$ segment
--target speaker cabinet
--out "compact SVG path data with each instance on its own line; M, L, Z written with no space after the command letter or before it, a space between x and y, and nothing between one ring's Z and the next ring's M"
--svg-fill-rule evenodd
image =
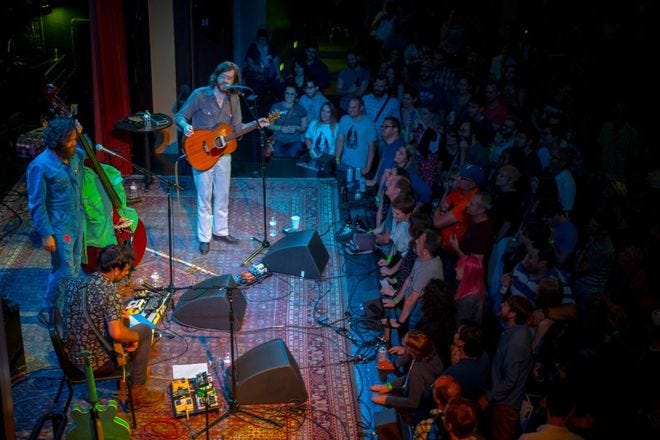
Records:
M182 325L191 327L218 330L229 330L229 298L231 296L234 314L234 330L239 331L246 311L246 300L242 291L236 287L236 283L231 275L223 275L208 279L196 285L182 294L178 301L173 313L174 320Z
M2 297L2 310L6 340L6 346L10 371L10 377L13 379L27 373L21 324L19 307L17 303L8 298Z
M264 257L263 262L271 272L286 274L296 276L300 276L303 270L306 278L316 279L320 278L329 258L329 255L325 247L318 234L315 230L304 230L290 233L270 247L266 256Z
M253 348L238 358L232 366L226 370L225 384L231 391L231 379L232 369L235 368L236 374L236 385L234 398L238 404L255 404L301 402L306 401L308 397L299 367L282 339L278 338L267 342Z

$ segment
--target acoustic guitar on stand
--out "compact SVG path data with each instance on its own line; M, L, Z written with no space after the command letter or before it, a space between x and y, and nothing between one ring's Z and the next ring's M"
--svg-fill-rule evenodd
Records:
M195 129L192 135L184 138L183 146L188 160L192 167L200 171L205 171L213 167L220 157L226 154L230 154L236 150L237 146L237 138L258 128L258 121L253 121L238 131L234 132L229 124L222 123L211 129ZM280 118L280 111L276 111L269 114L267 118L269 124Z

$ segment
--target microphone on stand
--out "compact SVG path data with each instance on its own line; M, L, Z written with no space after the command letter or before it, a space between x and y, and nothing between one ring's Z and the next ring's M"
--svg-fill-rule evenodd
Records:
M115 152L104 147L100 144L96 144L95 148L97 151L101 151L121 159L124 159L124 157Z
M254 93L252 89L250 87L239 85L226 84L223 86L225 90L232 90L245 91L249 91L250 93Z

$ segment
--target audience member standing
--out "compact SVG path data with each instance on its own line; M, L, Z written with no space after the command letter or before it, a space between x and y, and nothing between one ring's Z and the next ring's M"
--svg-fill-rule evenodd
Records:
M313 78L310 78L305 81L304 92L300 98L298 103L307 111L307 118L308 122L319 119L320 115L321 106L328 100L319 89L319 88L316 82Z
M397 99L387 94L386 90L387 86L387 78L379 75L374 81L372 85L372 93L368 94L363 98L365 114L373 121L376 127L380 127L384 124L387 117L393 117L398 119L400 112L400 106ZM379 147L379 152L383 151Z
M466 323L460 324L454 335L451 347L451 365L443 372L441 377L448 376L455 378L459 383L463 391L463 396L476 401L478 397L485 393L489 380L491 363L488 353L484 350L483 337L483 333L481 327L475 323Z
M320 89L323 90L327 88L329 84L329 71L326 64L318 58L318 42L310 40L305 43L305 60L309 77L313 78Z
M504 329L497 347L493 360L491 372L491 388L484 395L479 398L479 403L483 410L490 405L492 420L492 428L491 435L493 440L513 440L518 434L520 418L519 414L523 399L526 385L532 366L532 332L526 324L532 313L531 303L524 297L510 296L502 303L500 316Z
M364 114L364 107L362 98L352 98L349 103L348 114L342 117L339 124L339 132L337 137L336 154L338 164L343 170L348 167L359 168L362 176L366 176L372 167L375 154L376 128L371 119Z
M306 146L312 158L317 159L328 155L332 156L330 159L334 160L336 140L338 132L337 111L335 106L331 102L327 101L320 107L320 118L310 122L304 136Z
M282 157L295 157L302 151L304 147L302 135L307 129L307 111L296 102L297 92L296 88L291 85L287 85L284 90L284 100L276 103L271 108L271 113L278 111L281 113L276 125L271 127L274 133L274 139L273 148L275 155Z
M336 84L336 94L339 98L339 106L341 111L345 113L348 112L348 106L349 102L352 97L362 97L368 88L371 76L368 70L360 65L360 58L357 52L353 50L349 50L346 54L346 67L339 72Z

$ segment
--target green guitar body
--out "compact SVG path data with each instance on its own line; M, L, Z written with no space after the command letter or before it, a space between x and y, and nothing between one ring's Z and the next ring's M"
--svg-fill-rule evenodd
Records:
M113 399L104 404L100 403L96 403L96 412L102 428L102 438L105 440L130 440L130 427L128 423L116 415L118 412L118 405ZM95 420L88 407L84 408L78 405L73 405L71 412L71 416L73 420L73 426L70 426L65 435L66 440L88 440L96 438Z
M84 359L85 367L85 373L89 395L89 400L90 404L84 408L78 405L74 405L71 411L71 415L73 420L73 425L69 426L65 434L66 440L130 440L130 428L127 422L117 416L118 406L114 400L109 400L106 404L100 403L97 395L95 379L92 367L91 352L86 350L78 354Z

